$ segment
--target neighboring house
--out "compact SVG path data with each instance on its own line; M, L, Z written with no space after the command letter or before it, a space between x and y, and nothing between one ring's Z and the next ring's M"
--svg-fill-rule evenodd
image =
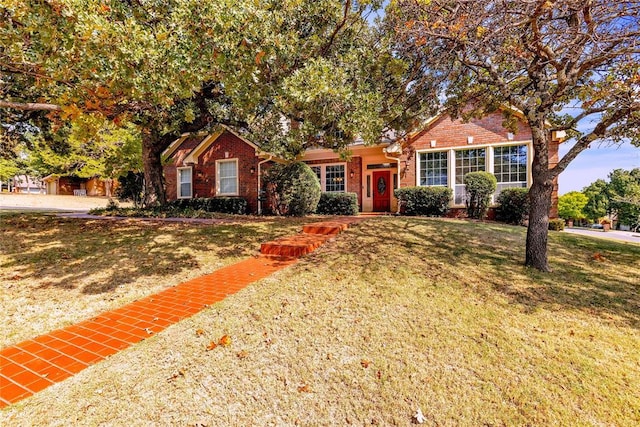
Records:
M11 191L19 193L39 194L44 193L44 186L43 181L38 178L27 175L17 175L12 178L12 183L10 183Z
M109 179L103 179L98 177L86 178L82 178L74 176L62 176L55 174L51 174L42 179L46 188L46 194L53 195L99 196L112 197L117 185L116 181Z
M446 113L430 119L423 129L402 142L384 142L371 147L358 142L349 147L351 154L348 160L341 159L337 152L327 149L308 149L301 159L309 165L319 178L323 192L352 192L357 194L361 212L397 212L398 204L393 192L395 188L415 186L447 186L453 190L452 210L463 209L465 196L463 178L466 173L477 171L490 171L499 180L496 195L505 188L531 186L532 149L530 129L521 121L514 133L502 127L503 115L498 112L481 119L474 119L466 123L461 120L452 120ZM264 164L276 158L226 127L221 127L210 135L184 135L173 143L163 154L169 160L165 167L168 199L196 197L239 196L247 199L251 212L259 212L257 197L260 184L259 176ZM558 139L550 147L551 167L558 161ZM557 218L557 187L556 183L550 217Z

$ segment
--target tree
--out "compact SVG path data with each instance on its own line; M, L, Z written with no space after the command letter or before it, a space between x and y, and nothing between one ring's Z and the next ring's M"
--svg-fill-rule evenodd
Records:
M627 137L637 146L640 142L640 60L640 4L638 0L615 2L604 0L534 0L512 1L482 0L434 0L427 2L397 0L387 8L386 27L396 38L398 55L428 64L429 72L415 81L429 80L441 82L442 95L446 97L445 105L454 116L480 116L504 106L514 108L505 110L505 124L513 126L516 115L521 115L531 128L533 149L532 180L529 196L531 204L526 244L526 265L545 271L550 271L547 258L548 217L555 180L573 159L595 141L619 142ZM566 131L569 137L570 149L555 165L548 154L553 131ZM587 132L579 132L577 125L588 119L596 124Z
M380 1L359 2L332 0L309 2L262 2L221 0L202 2L193 0L141 1L64 0L53 2L6 0L0 3L0 14L6 21L0 28L0 41L14 49L0 51L0 90L0 107L49 111L48 117L55 121L75 120L83 114L98 113L118 123L134 123L141 135L146 191L152 201L165 202L160 154L180 133L206 129L219 123L241 128L270 150L286 152L292 157L310 144L341 149L359 135L369 142L377 142L384 129L398 126L421 111L427 103L414 92L401 90L411 72L388 48L387 40L371 28L366 19L366 13L379 5ZM282 127L283 118L298 123L292 130Z
M587 218L594 222L610 213L608 190L609 192L609 186L607 182L602 179L598 179L582 190L582 192L587 198L587 202L583 209L586 218Z
M636 229L640 224L640 168L636 168L629 171L618 169L612 171L609 175L610 182L609 185L609 201L611 210L617 214L619 223L629 225Z
M586 216L583 210L588 202L588 197L581 192L573 191L559 197L558 204L558 212L560 217L566 220L580 220L585 218Z

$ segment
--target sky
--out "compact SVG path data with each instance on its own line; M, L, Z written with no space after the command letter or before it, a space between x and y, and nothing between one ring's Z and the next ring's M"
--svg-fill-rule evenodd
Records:
M559 194L561 195L571 191L580 191L585 187L598 179L603 179L608 181L607 177L610 172L617 168L629 170L635 168L640 168L640 148L627 143L617 146L594 143L592 147L579 154L559 176ZM560 145L560 156L564 155L570 147L571 141Z

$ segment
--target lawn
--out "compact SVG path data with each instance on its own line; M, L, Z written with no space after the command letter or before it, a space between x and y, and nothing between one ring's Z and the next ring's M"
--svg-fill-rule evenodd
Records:
M550 257L554 272L546 275L523 267L524 228L453 220L409 218L371 218L341 235L295 265L253 285L198 314L0 413L0 424L15 425L305 425L408 425L419 407L430 425L604 425L637 426L640 419L640 245L617 243L554 232L550 234ZM231 336L231 345L207 351L207 344L223 335ZM155 240L147 239L139 243L144 252ZM200 245L211 243L203 235ZM104 296L117 292L113 289L104 291Z
M1 348L90 317L108 309L114 308L187 280L208 273L243 258L257 254L261 242L283 235L289 235L298 232L301 224L309 221L300 219L249 221L240 217L236 221L225 218L228 223L212 226L142 221L83 220L59 218L53 215L0 213L0 231L2 238L0 249L1 312L0 319L3 329L0 339Z

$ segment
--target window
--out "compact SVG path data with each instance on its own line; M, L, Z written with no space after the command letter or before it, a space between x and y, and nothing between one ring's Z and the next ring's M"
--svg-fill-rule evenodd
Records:
M420 175L419 180L419 186L448 186L448 152L430 152L428 153L420 153L419 162L420 162L419 171Z
M456 151L455 154L455 178L454 199L454 203L459 205L464 204L466 195L464 183L464 177L467 173L487 170L486 169L486 148L481 148L477 149L472 149Z
M346 164L342 164L312 165L310 166L320 181L322 192L346 192L346 174L345 176Z
M236 158L232 160L220 160L216 161L217 189L217 195L238 195L239 192L238 187L238 162Z
M192 198L192 170L189 166L184 168L178 168L177 171L178 177L177 184L177 198Z
M325 167L325 192L345 192L345 165L331 165Z
M494 147L494 174L498 183L497 185L496 196L505 188L521 187L527 188L527 145L518 145L516 146Z

